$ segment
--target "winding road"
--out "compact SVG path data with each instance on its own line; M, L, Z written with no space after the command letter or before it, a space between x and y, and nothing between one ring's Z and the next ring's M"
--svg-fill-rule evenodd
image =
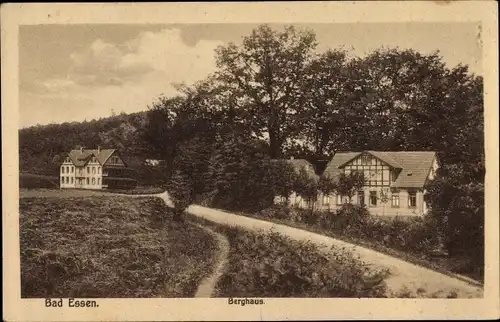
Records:
M235 226L250 230L272 230L296 240L305 241L310 241L321 247L334 247L349 249L364 262L378 268L386 268L390 270L390 276L386 278L389 296L402 291L409 291L415 296L419 295L425 297L446 297L451 294L455 294L459 298L483 298L483 289L465 281L405 261L376 251L352 244L330 237L295 228L270 222L233 214L197 205L192 205L186 210L189 214L206 219L219 224L230 226ZM167 192L153 196L161 197L168 206L173 206Z

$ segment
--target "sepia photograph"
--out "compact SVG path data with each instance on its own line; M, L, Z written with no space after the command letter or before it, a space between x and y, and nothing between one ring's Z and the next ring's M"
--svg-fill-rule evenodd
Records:
M266 308L271 299L484 299L486 262L485 197L486 160L485 99L484 27L480 21L313 22L148 22L136 23L51 23L19 24L17 33L18 62L17 103L17 156L16 185L8 187L19 191L17 224L20 300L36 300L38 309L78 308L88 310L102 308L105 299L222 299L222 307Z

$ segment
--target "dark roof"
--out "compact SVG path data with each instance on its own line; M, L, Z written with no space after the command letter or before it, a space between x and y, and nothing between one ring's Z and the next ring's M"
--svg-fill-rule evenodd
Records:
M428 151L364 151L371 154L395 169L400 169L400 172L395 182L391 184L392 187L407 188L420 188L424 186L436 156L436 152ZM327 166L323 174L333 178L337 177L342 171L343 166L364 152L337 152Z
M110 156L117 150L115 149L99 149L101 150L93 149L85 149L81 150L79 149L75 149L70 151L68 155L75 166L83 166L90 160L91 156L95 156L101 165L105 163Z

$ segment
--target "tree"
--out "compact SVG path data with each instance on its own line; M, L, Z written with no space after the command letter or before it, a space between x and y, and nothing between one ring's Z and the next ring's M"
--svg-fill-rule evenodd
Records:
M209 175L209 161L213 151L213 146L208 138L200 137L195 137L181 144L178 149L178 153L172 163L174 175L167 181L166 186L168 193L172 196L176 213L175 219L179 219L183 211L192 203L199 200L199 197L212 189L212 186Z
M273 178L271 175L271 162L266 156L266 152L260 141L238 136L237 132L227 135L223 141L219 142L209 161L209 175L214 187L213 206L227 209L242 210L248 210L261 209L268 206L273 202L274 196L274 191Z
M283 144L289 139L298 135L302 127L301 117L304 107L304 95L301 83L306 74L306 66L311 59L313 50L316 46L315 35L309 31L298 31L292 26L288 27L282 32L277 32L267 25L262 25L252 31L251 35L243 38L243 44L239 47L232 43L228 45L217 49L216 54L219 81L231 89L232 94L238 98L234 100L236 106L256 137L263 137L267 135L269 139L269 156L276 159L281 155Z
M356 193L357 191L361 190L364 186L365 182L365 178L363 173L354 171L348 174L342 173L338 175L336 186L336 191L338 195L348 197L350 203L352 202L352 198Z
M274 194L285 199L288 206L290 196L293 192L296 173L292 165L285 161L281 160L275 160L276 162L270 163L270 176L272 176L273 183L274 189Z
M301 196L305 200L307 201L309 208L313 211L315 208L316 202L318 198L318 182L305 168L301 168L295 178L294 189L297 195Z
M173 204L174 210L173 220L179 222L184 220L183 214L186 208L191 204L192 188L191 183L185 174L178 170L179 171L175 171L169 181L167 181L166 187Z
M334 179L328 176L322 175L319 179L318 185L318 189L322 194L327 195L328 195L336 191L337 185Z
M334 50L329 50L314 59L308 64L306 74L303 83L303 90L305 97L305 104L307 108L305 112L304 123L304 129L301 133L305 144L311 148L316 156L322 156L333 153L339 149L347 149L347 140L344 129L345 125L350 123L348 110L351 105L350 101L354 98L355 87L352 80L349 62L346 51L339 49Z

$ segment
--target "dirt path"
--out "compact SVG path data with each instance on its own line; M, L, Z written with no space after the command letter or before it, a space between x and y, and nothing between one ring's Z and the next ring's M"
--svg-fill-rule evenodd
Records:
M446 297L450 295L454 295L460 298L478 298L483 297L483 289L456 278L431 270L379 252L322 235L291 227L274 223L229 213L196 205L192 205L186 210L191 214L220 224L239 227L250 230L272 230L296 240L310 241L320 246L345 248L350 250L363 261L378 268L388 268L392 274L386 279L389 295L404 291L410 291L414 296L437 297ZM170 207L172 204L167 193L155 195L161 197Z
M201 225L196 225L212 234L216 238L218 246L218 252L215 261L215 265L214 270L212 274L203 279L198 287L197 291L195 295L196 298L207 298L212 297L215 295L214 293L217 282L224 272L228 258L229 250L229 243L226 237L206 227Z

